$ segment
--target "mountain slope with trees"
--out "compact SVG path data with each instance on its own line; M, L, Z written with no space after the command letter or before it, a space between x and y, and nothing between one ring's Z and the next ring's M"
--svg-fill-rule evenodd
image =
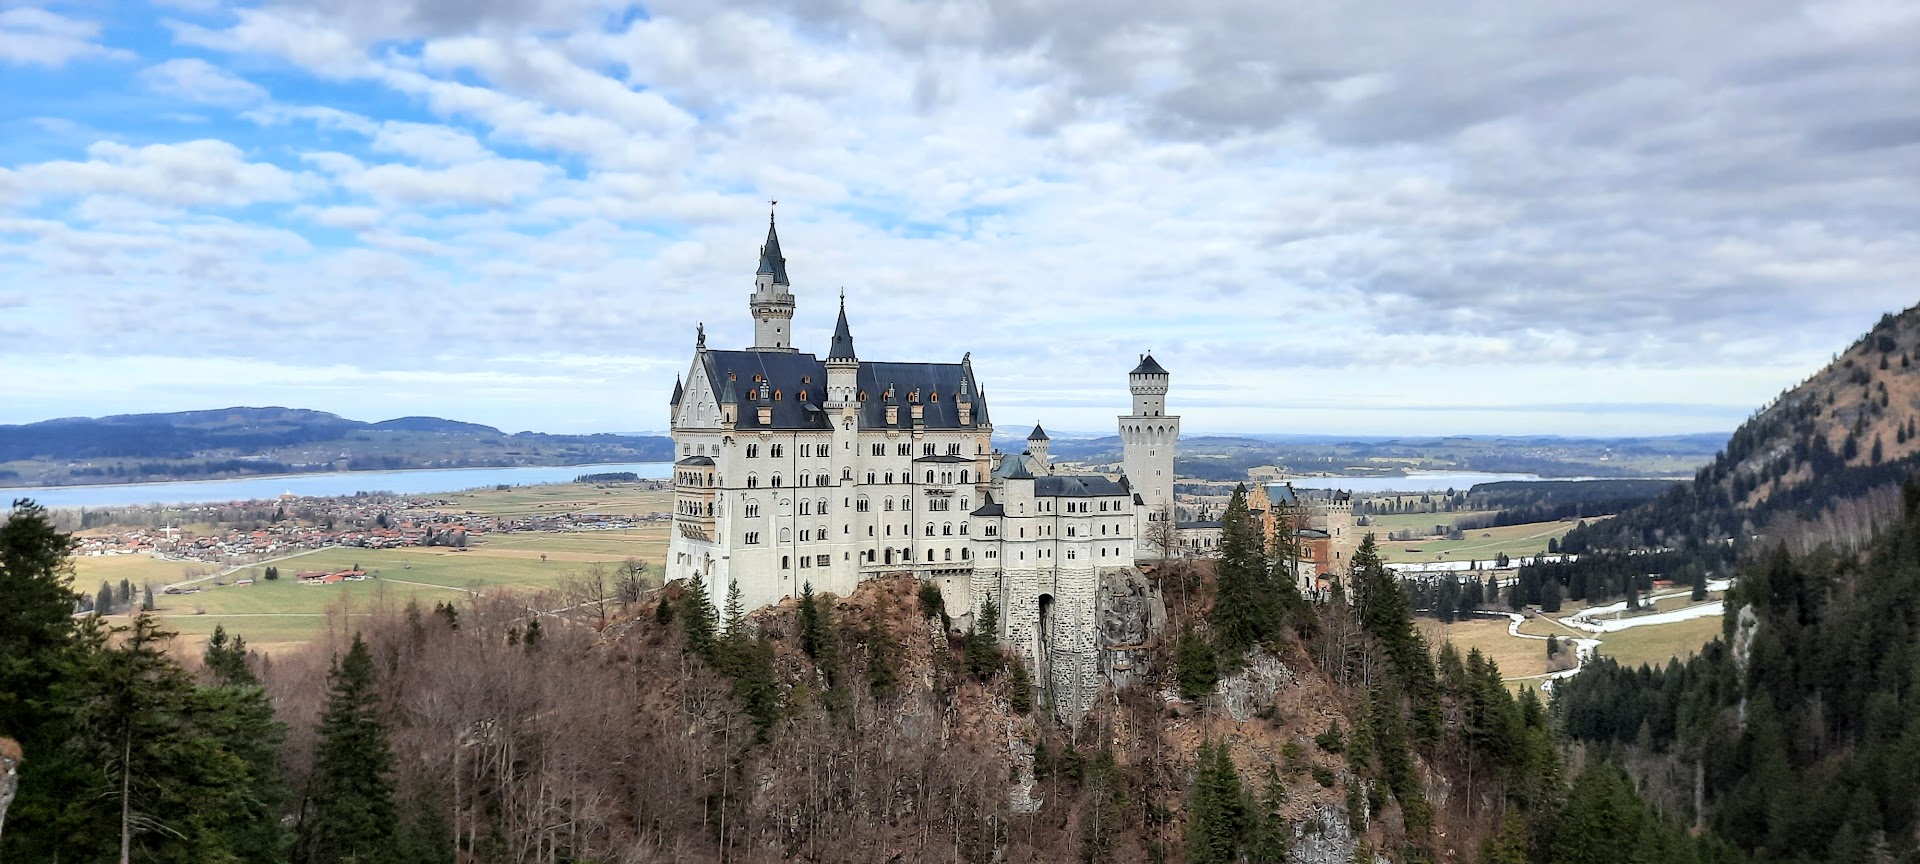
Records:
M1363 555L1355 602L1305 603L1273 566L1287 551L1266 548L1242 499L1229 509L1231 544L1219 566L1172 567L1159 572L1181 648L1158 650L1139 685L1104 699L1073 729L1056 723L1022 667L990 638L992 608L946 610L938 590L903 574L871 580L845 599L815 594L747 616L733 590L722 604L681 583L629 601L501 594L354 616L361 632L267 661L221 634L192 669L155 650L166 639L143 616L111 640L97 617L71 618L74 599L62 578L66 541L35 507L18 508L0 531L0 587L28 602L3 610L0 728L26 745L19 798L0 838L4 860L105 860L123 846L132 860L253 862L826 861L1346 862L1352 860L1572 864L1738 862L1725 846L1649 809L1615 766L1563 763L1545 707L1528 691L1516 698L1480 653L1431 652L1408 616L1407 594L1376 559ZM1199 682L1193 700L1168 700L1161 689Z

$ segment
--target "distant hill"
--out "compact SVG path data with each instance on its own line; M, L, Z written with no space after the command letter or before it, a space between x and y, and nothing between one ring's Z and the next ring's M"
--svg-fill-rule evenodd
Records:
M1804 550L1825 542L1855 546L1900 516L1900 483L1920 470L1920 306L1884 317L1826 367L1783 393L1734 432L1722 451L1689 482L1610 521L1573 533L1562 545L1570 550L1669 548L1690 543L1743 542L1758 537Z
M348 470L583 464L628 461L664 461L672 459L671 440L660 436L509 434L493 427L432 417L405 417L373 423L351 420L326 412L278 407L236 407L212 410L86 418L64 418L20 425L0 425L0 482L24 485L130 482Z

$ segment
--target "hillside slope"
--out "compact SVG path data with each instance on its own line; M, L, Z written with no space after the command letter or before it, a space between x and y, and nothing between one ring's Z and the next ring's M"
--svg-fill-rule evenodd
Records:
M1920 310L1920 306L1885 316L1829 365L1780 396L1735 431L1720 454L1689 483L1619 517L1573 534L1562 546L1570 551L1652 549L1728 541L1743 544L1759 536L1803 550L1827 541L1854 546L1899 515L1899 485L1920 467Z
M43 485L211 478L225 476L349 470L583 464L601 462L670 460L671 440L652 436L508 434L489 426L430 417L405 417L371 424L309 409L235 407L203 411L58 419L29 424L0 426L0 484Z

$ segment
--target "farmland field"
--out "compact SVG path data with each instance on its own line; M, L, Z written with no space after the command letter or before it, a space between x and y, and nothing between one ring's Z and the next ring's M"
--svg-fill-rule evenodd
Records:
M412 547L395 549L327 548L280 561L281 579L267 582L257 568L244 568L218 580L228 584L198 583L199 593L174 595L156 594L156 604L167 626L182 633L190 651L219 624L267 652L308 641L334 626L344 626L349 610L365 610L377 604L398 606L414 598L429 608L436 599L457 599L463 592L505 589L531 591L557 587L599 565L611 577L613 566L633 557L647 563L645 578L657 585L666 544L667 526L655 525L625 531L501 534L463 552L444 547ZM374 579L330 585L300 585L297 572L345 570L356 565L368 571ZM154 581L176 579L178 570L167 570ZM238 586L237 580L252 577L255 584Z
M672 492L625 484L605 486L567 483L535 486L517 486L502 490L488 489L434 496L451 503L437 509L494 516L524 516L576 512L626 515L668 512L671 508Z
M1385 531L1377 532L1377 540L1384 559L1389 562L1402 563L1473 560L1491 560L1502 553L1515 558L1546 553L1548 540L1561 538L1576 525L1579 520L1561 520L1490 528L1467 531L1464 540L1427 539L1410 541L1387 541ZM1375 529L1355 529L1363 532Z

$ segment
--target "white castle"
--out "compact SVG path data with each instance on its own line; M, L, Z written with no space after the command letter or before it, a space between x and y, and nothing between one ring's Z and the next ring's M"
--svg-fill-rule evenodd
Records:
M795 301L772 219L748 304L755 321L755 346L746 350L710 350L700 327L691 368L671 396L676 499L666 578L700 580L716 599L737 582L748 610L800 596L804 586L845 596L866 578L904 571L939 585L950 613L965 621L990 598L1000 610L1000 639L1029 663L1063 717L1078 719L1105 678L1120 682L1165 613L1134 563L1155 522L1175 519L1174 458L1180 419L1164 411L1170 375L1148 354L1129 375L1133 413L1119 418L1124 475L1063 473L1049 461L1047 435L1036 425L1021 455L995 452L987 402L967 354L957 363L865 361L855 351L843 297L828 355L822 359L791 347Z

